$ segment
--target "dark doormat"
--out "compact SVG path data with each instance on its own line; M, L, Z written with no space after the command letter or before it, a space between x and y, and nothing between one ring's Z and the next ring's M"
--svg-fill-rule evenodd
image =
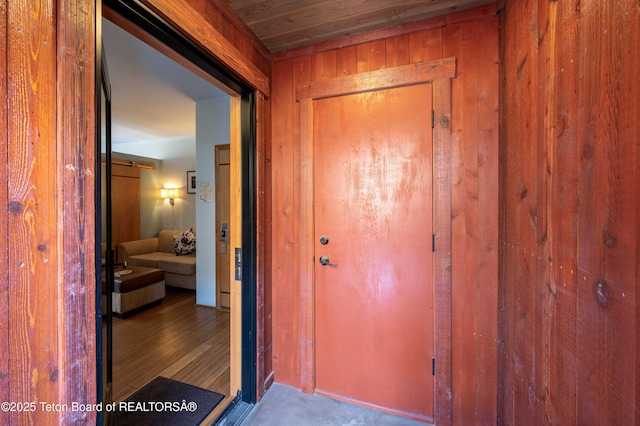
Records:
M158 376L142 388L123 401L112 404L111 408L107 414L110 418L110 424L116 426L125 426L130 425L141 426L146 425L161 426L168 425L173 426L178 425L182 426L199 425L202 421L220 402L224 397L223 395L181 382Z

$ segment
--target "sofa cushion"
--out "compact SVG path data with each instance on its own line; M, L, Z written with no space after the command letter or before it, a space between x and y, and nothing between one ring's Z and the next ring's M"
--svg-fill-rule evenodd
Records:
M173 235L175 254L179 256L185 255L193 252L196 248L196 236L191 228L179 234Z
M160 230L158 237L158 242L157 251L175 254L174 247L174 235L179 234L183 232L183 230Z
M117 246L117 254L118 262L122 262L126 260L132 256L158 251L158 247L159 239L156 237L152 238L119 243ZM144 264L139 266L145 266Z
M141 266L146 267L154 268L158 268L158 264L159 260L166 258L170 254L161 252L153 252L151 253L142 254L130 256L127 261L129 265ZM172 258L176 256L173 254Z
M158 261L158 267L166 272L171 273L183 275L196 275L196 258L194 253L188 255L182 256L177 256L173 255L172 258L165 258Z
M177 256L172 253L154 252L151 253L133 256L129 257L129 265L141 266L161 269L168 272L185 275L195 275L196 271L196 260L195 253L183 256Z

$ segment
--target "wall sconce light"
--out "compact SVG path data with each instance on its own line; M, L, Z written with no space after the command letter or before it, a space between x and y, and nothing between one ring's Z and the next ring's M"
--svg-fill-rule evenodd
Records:
M163 199L169 199L170 204L173 206L175 203L174 199L176 198L180 198L180 192L179 188L164 188L162 189L161 190L160 197Z
M163 199L169 199L172 210L173 225L173 229L177 229L176 227L174 207L175 203L175 198L180 198L180 188L163 188L160 192L160 197Z

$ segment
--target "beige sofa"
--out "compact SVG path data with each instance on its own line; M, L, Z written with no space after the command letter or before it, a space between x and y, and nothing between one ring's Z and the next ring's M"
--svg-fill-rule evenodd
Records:
M117 249L118 262L126 262L131 265L162 269L164 273L166 285L176 287L191 289L196 289L196 253L194 252L184 255L176 256L174 248L174 235L183 232L180 230L160 230L158 237L132 241L118 244Z

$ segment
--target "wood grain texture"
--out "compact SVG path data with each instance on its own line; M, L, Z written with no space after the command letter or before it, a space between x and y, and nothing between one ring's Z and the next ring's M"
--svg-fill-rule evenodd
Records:
M465 10L445 14L413 22L379 29L347 36L309 45L272 53L272 59L274 63L283 60L320 53L331 50L341 50L348 47L353 47L371 41L392 39L399 36L419 34L432 29L438 32L445 26L458 24L484 18L496 14L496 4L489 3L487 5ZM427 39L433 40L428 36Z
M493 389L487 395L476 395L474 415L472 421L476 424L494 424L496 419L497 395L496 389L498 346L498 330L497 325L498 307L498 223L494 215L484 213L482 209L486 206L498 207L498 188L499 165L498 146L495 142L498 137L499 109L499 98L495 90L498 80L498 50L495 41L498 37L498 27L493 20L478 21L478 48L477 65L479 78L477 84L477 113L478 118L477 151L477 168L478 208L474 211L477 215L478 236L476 285L477 321L477 371L476 375L477 389Z
M264 0L230 0L229 5L265 43L273 53L301 46L317 44L324 41L369 31L396 26L407 23L491 3L491 0L433 0L426 2L422 0L408 0L400 2L390 2L386 0L356 0L347 2L298 0L281 3Z
M228 5L225 0L190 0L189 5L208 22L208 24L215 28L245 56L248 60L254 64L266 75L270 77L271 69L271 55L269 51L266 47L251 30Z
M293 353L287 350L288 342L292 342L296 334L295 323L296 319L287 314L287 310L278 309L283 306L293 306L295 294L293 276L293 257L294 239L293 226L294 221L293 196L294 186L293 167L280 167L281 164L293 164L294 152L294 145L288 142L287 130L293 129L295 104L290 101L294 96L294 74L293 61L274 64L272 72L282 77L273 81L272 88L273 99L272 103L273 113L279 114L278 119L273 119L271 160L272 166L272 181L279 184L272 186L272 203L273 239L270 251L273 253L271 267L273 311L272 324L273 330L278 330L273 342L273 367L276 381L299 387L300 379L296 375L299 370L299 362Z
M465 265L465 255L475 256L474 268L463 266L465 273L454 286L469 293L466 306L457 302L459 293L452 293L453 311L463 318L466 307L476 312L477 320L460 322L460 330L474 342L469 346L481 364L475 363L468 367L474 371L463 378L452 382L452 411L457 425L455 414L466 409L465 419L481 424L495 422L496 414L497 352L497 247L498 206L497 202L498 120L497 19L491 15L495 10L485 9L482 15L467 15L468 22L459 22L460 15L443 17L441 22L456 22L447 31L435 26L404 34L396 34L384 41L384 66L394 61L393 46L404 43L408 34L409 64L441 59L445 56L477 58L458 64L456 78L452 80L452 130L465 129L463 134L452 134L452 144L461 144L460 152L467 152L470 173L460 175L478 188L475 194L469 194L469 211L461 213L471 225L477 225L475 244L465 243L467 255L452 252L452 266ZM319 75L317 70L311 71L311 65L320 63L314 52L320 53L335 49L336 77L352 76L355 83L363 84L366 79L358 74L359 49L353 38L349 37L326 44L315 45L303 50L290 51L291 59L286 54L274 55L273 78L273 168L274 172L273 245L273 299L274 337L274 368L276 381L300 388L300 346L293 336L299 335L303 312L292 313L292 306L297 306L300 282L296 278L296 263L291 260L298 253L293 236L296 226L296 204L291 194L298 191L299 174L296 170L299 142L299 120L294 90L299 84L321 87L327 81L313 79L310 75ZM444 40L454 32L465 35L466 44L448 42L448 52L444 55ZM455 397L463 389L472 389L473 398L468 401ZM456 109L459 103L464 103L467 112ZM478 324L472 331L464 329L468 324ZM453 345L452 350L456 354L460 349ZM481 392L477 386L487 386ZM479 54L483 48L488 54ZM482 22L469 26L477 20Z
M535 268L537 263L533 249L536 245L535 222L535 211L536 188L533 177L538 163L528 159L536 151L537 116L536 97L537 77L534 51L537 47L537 40L529 36L529 29L537 12L534 4L528 7L504 11L515 14L509 18L518 22L518 27L509 28L509 37L523 42L518 50L509 45L504 46L505 73L500 82L509 80L518 82L518 89L504 94L503 100L506 117L510 117L516 99L523 98L530 100L522 104L519 113L523 119L518 137L518 149L506 146L500 163L501 173L506 175L502 190L504 194L501 206L501 218L505 222L503 232L511 237L506 241L501 239L502 263L500 297L501 316L500 321L501 341L505 354L500 371L513 371L517 365L522 377L512 374L502 374L504 396L498 396L499 406L504 403L504 417L499 419L507 424L526 424L535 418L533 411L524 409L514 410L514 400L527 401L527 408L535 404L529 390L534 388L533 360L535 349L530 342L535 342L533 305L535 298L535 286L522 284L535 281ZM516 137L503 120L503 141ZM510 205L508 212L519 219L508 218L503 203ZM515 351L515 339L521 339L524 344ZM518 178L509 178L510 174Z
M268 387L269 378L272 374L271 349L272 344L271 321L271 281L269 265L271 260L268 256L271 250L267 250L270 234L270 218L271 214L268 201L270 196L267 192L267 184L270 180L270 163L269 159L270 145L270 112L269 105L262 93L256 93L256 131L257 139L264 142L256 145L256 208L257 212L256 219L256 228L257 232L256 241L257 252L256 271L257 291L256 324L257 358L256 372L257 398L260 399Z
M452 266L452 292L458 295L456 299L461 309L452 309L452 339L459 350L452 354L452 363L455 367L452 372L452 379L459 383L477 383L477 373L476 362L478 307L475 302L477 285L473 277L477 275L478 255L478 175L477 166L478 147L476 143L469 143L469 137L466 133L467 129L478 129L477 99L467 98L477 93L477 84L481 77L478 73L472 73L464 80L452 82L452 97L465 100L454 104L454 114L465 117L465 121L458 121L452 124L451 134L457 141L451 144L451 159L450 196L452 224L451 235L451 250L460 256L460 261L454 260ZM477 21L463 27L457 26L448 27L443 30L444 52L455 51L463 52L458 59L463 73L465 68L477 67L477 48L473 46L478 35ZM475 405L475 386L462 386L454 396L453 404L459 409L454 411L455 421L464 424L473 420Z
M8 108L0 108L0 176L10 176L8 157L9 144L8 139ZM3 349L0 353L0 401L10 401L10 381L9 372L10 352ZM9 309L9 274L1 274L0 279L0 324L5 325L9 323L10 316ZM7 55L3 53L0 57L0 99L7 106L8 94L8 79L9 71L7 59ZM8 36L7 32L8 22L7 8L3 6L0 10L0 51L7 52L8 46L7 42ZM9 240L9 214L0 214L0 237L4 242ZM10 263L8 245L4 244L0 250L0 269L8 272ZM0 187L0 211L5 212L9 211L8 189L4 182ZM9 326L0 326L0 344L4 348L9 348ZM8 414L0 412L0 423L8 423Z
M306 393L312 393L315 389L316 382L315 367L315 325L314 292L314 268L315 256L313 248L314 226L314 198L313 125L314 121L313 110L313 99L305 98L299 102L300 143L299 162L293 166L299 170L298 191L298 195L296 203L299 223L296 228L298 231L296 236L297 250L294 259L299 266L299 271L295 278L300 284L300 305L293 308L307 314L301 316L301 324L299 340L301 351L301 390Z
M273 240L272 227L272 199L273 191L272 148L272 127L271 102L263 97L262 102L257 105L262 114L264 125L262 136L264 141L263 152L264 163L262 176L263 184L262 188L263 192L258 205L258 212L264 215L261 229L263 233L262 242L258 247L263 256L262 263L263 271L262 288L263 296L263 308L262 327L264 335L263 341L264 349L263 379L257 383L263 390L257 394L260 399L263 393L270 387L274 380L273 367L273 328L272 317L273 311L272 294L273 290L272 252L271 248Z
M361 72L353 75L343 76L333 78L327 77L300 84L297 88L297 98L300 100L309 98L314 99L321 99L327 97L335 96L335 93L354 94L387 88L399 87L433 81L437 78L451 78L455 76L456 61L454 57L450 57L427 62L422 62L394 68L368 72Z
M270 91L269 76L256 66L252 61L247 59L236 46L213 26L209 24L203 15L182 0L144 0L144 3L161 15L178 28L182 30L207 51L240 76L251 86L268 96Z
M500 424L636 424L640 418L640 365L635 355L639 341L638 276L639 201L638 130L640 84L634 74L639 65L638 22L640 11L634 1L573 5L562 2L528 3L505 1L502 14L502 109L505 115L501 125L500 274L500 334L498 416Z
M62 266L58 260L64 258L57 228L58 218L57 188L56 91L55 6L48 1L27 3L13 2L7 6L8 118L8 169L13 172L8 182L9 213L8 218L10 243L8 247L9 259L8 277L9 315L7 323L9 338L7 346L10 350L8 375L11 399L18 401L64 401L66 370L62 362L64 350L64 330L53 318L57 318L65 301L62 292ZM63 414L38 411L2 413L8 424L61 422Z
M94 205L94 72L95 45L94 41L95 7L91 2L13 2L4 6L0 14L3 50L1 89L6 107L0 115L0 121L5 135L2 139L2 165L4 182L1 199L8 212L0 224L4 238L10 242L3 251L2 262L6 271L0 290L1 318L5 348L1 359L0 374L5 401L40 401L63 404L95 402L95 304ZM4 412L0 414L1 422L8 424L36 423L41 424L79 423L95 421L95 412L47 412L39 409L34 412Z
M495 217L482 212L488 205L497 208L496 190L498 181L496 131L498 120L497 112L498 98L495 92L497 84L497 26L490 20L476 20L463 25L450 25L443 30L443 55L455 55L460 72L458 78L452 80L453 117L462 117L461 121L452 119L451 186L452 248L452 291L455 296L452 312L452 337L454 350L452 356L452 385L455 390L453 402L453 424L487 424L495 420L495 395L481 395L476 389L495 386L497 351L496 347L497 335L497 223Z
M8 226L3 228L12 242L8 250L10 261L6 291L1 292L8 302L7 319L10 351L6 376L10 384L11 399L17 401L48 401L56 403L95 402L96 392L91 384L95 377L94 273L93 214L95 165L93 156L94 126L93 116L94 104L93 98L95 45L94 40L95 10L93 6L61 1L56 3L46 2L12 3L5 8L3 29L6 35L6 66L9 71L6 86L8 168L12 174L3 198L8 208ZM8 423L34 422L40 424L91 421L96 414L84 412L45 412L38 410L31 413L8 413ZM56 114L57 108L64 109L68 115Z
M242 218L242 143L240 131L241 125L241 100L240 96L230 97L230 226L230 236L229 245L231 249L242 248L242 231L243 227ZM242 282L235 279L235 272L231 273L232 279L230 291L231 304L230 308L231 312L230 324L232 339L230 343L230 389L229 394L236 394L241 389L242 377L242 341L241 337L242 317ZM231 272L235 271L235 254L229 258Z
M179 289L168 287L166 295L161 304L147 308L124 319L114 318L113 331L114 338L113 359L113 401L120 401L126 398L157 376L161 376L177 380L225 395L229 395L230 366L229 362L230 344L230 312L195 305L195 291ZM106 325L103 325L103 333L106 333Z
M577 150L581 158L578 180L579 206L587 206L578 210L577 226L579 230L577 244L578 271L577 312L575 335L576 340L577 388L577 422L637 424L640 420L640 372L637 354L640 341L639 321L640 277L638 244L640 224L638 213L640 186L638 141L640 137L638 97L640 93L637 71L640 64L639 28L640 10L636 1L607 1L581 8L578 18L578 68L582 72L569 88L578 91L578 129L583 129Z
M96 53L95 25L96 7L94 3L71 0L58 0L56 13L57 25L57 109L56 120L57 132L56 203L58 207L57 222L63 224L57 228L60 271L57 278L61 293L59 317L62 329L59 333L60 345L62 352L59 379L64 393L61 401L67 402L92 403L98 398L95 384L96 359L95 264L95 177L97 173L95 153L95 61ZM85 411L67 411L62 414L62 423L89 423L95 421L95 412Z
M433 137L434 163L433 177L435 253L434 259L435 368L437 373L435 380L435 412L434 419L436 424L445 425L452 424L452 400L453 396L452 379L452 315L453 305L452 260L453 256L452 235L452 169L451 106L452 102L451 81L446 78L439 78L434 81L434 133Z

